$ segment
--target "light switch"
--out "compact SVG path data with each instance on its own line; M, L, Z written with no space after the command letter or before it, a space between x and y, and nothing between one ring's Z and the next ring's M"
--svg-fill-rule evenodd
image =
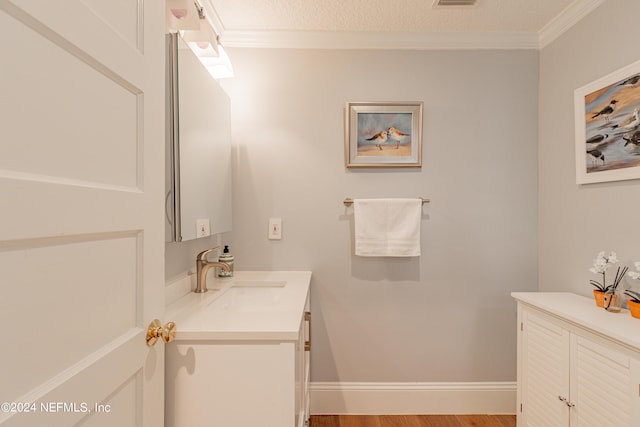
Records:
M278 240L282 239L282 222L281 218L270 218L269 220L269 224L268 239L273 240Z
M210 234L210 220L208 219L197 219L196 222L196 235L198 238L203 237L209 236Z

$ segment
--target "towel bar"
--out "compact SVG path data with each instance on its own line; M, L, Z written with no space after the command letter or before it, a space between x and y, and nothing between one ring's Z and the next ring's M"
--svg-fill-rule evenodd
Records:
M345 206L351 206L353 203L353 199L349 198L345 198L343 201L343 202ZM422 202L422 204L428 203L431 201L428 199L424 198L420 198Z

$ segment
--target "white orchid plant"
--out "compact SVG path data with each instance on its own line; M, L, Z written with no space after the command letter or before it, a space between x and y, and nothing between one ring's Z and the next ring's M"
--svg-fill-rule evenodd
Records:
M625 290L625 294L630 297L630 299L637 303L640 303L640 292L635 291L631 290ZM640 261L634 263L635 267L637 271L632 271L628 273L631 278L635 280L640 280Z
M613 265L619 262L617 255L613 250L608 256L602 250L597 256L590 271L595 274L602 274L602 281L590 280L590 284L594 286L598 290L607 293L614 293L627 272L629 268L626 266L622 267L618 266L614 279L612 284L608 285L606 283L606 274L608 269ZM639 269L640 262L636 263L636 268ZM640 278L640 273L638 273L638 278Z

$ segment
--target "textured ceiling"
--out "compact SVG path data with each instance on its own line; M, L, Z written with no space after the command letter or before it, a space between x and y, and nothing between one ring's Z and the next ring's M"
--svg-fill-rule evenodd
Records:
M539 30L568 6L574 0L481 0L475 7L458 7L436 8L432 7L432 0L210 0L226 30L289 30L338 31L535 31Z
M204 0L206 9L213 15L212 21L224 38L231 40L238 35L250 39L252 34L264 38L271 34L281 35L285 33L295 34L304 43L305 34L314 34L316 38L326 32L355 33L360 37L368 35L408 34L443 35L480 33L485 34L538 35L555 22L569 19L566 14L578 14L580 18L606 0L478 0L477 5L470 7L433 7L433 0Z

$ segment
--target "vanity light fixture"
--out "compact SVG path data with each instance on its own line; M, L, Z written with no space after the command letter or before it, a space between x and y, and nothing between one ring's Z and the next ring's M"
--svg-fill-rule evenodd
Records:
M217 37L208 23L201 23L200 30L198 31L182 31L181 34L183 39L194 53L198 57L219 57Z
M204 56L209 57L218 57L218 37L212 26L206 18L203 8L196 3L195 6L196 6L199 20L199 28L196 30L188 30L180 31L181 36L196 56L200 57Z
M219 41L219 37L212 25L205 15L204 8L196 3L200 25L199 31L181 31L181 35L183 39L209 72L215 79L230 78L234 76L233 68L230 59Z
M230 60L219 41L219 36L205 15L204 8L192 0L166 0L166 8L167 30L173 33L178 32L184 41L211 75L216 79L229 78L234 76L233 68Z
M218 45L219 57L200 57L200 60L208 71L215 79L230 78L234 77L234 73L232 65L230 60L222 45Z
M200 26L198 10L193 0L166 0L165 5L166 27L171 32L177 32L181 30L198 30Z

